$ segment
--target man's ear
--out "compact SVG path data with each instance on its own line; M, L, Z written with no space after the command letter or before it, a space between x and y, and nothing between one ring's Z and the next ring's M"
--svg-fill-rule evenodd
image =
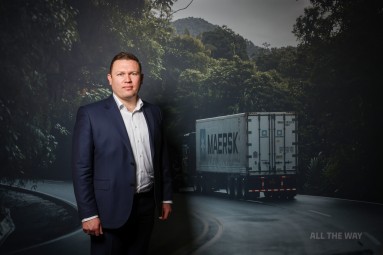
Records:
M107 76L108 82L109 80L109 85L112 85L112 78L110 72Z

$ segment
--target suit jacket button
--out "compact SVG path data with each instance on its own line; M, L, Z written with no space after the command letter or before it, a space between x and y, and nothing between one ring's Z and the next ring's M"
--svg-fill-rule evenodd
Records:
M131 183L130 185L131 187L135 187L136 186L135 183Z
M133 166L135 166L135 163L133 162L129 163Z

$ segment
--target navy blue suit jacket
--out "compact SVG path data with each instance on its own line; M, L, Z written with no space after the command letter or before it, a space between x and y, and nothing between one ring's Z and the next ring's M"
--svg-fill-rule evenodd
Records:
M98 215L104 228L119 228L128 220L131 210L136 184L136 165L129 139L122 117L113 96L104 100L80 107L77 113L73 136L72 159L72 172L74 189L80 218L82 219ZM145 102L142 109L148 125L155 178L154 189L156 204L160 214L162 207L162 201L171 200L172 196L171 179L166 146L162 131L162 115L160 109L156 106Z

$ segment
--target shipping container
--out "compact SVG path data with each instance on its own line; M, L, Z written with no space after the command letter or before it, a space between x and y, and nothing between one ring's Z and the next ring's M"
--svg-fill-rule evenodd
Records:
M250 112L197 120L195 133L188 134L190 144L190 135L195 136L195 145L190 145L186 148L195 148L195 158L190 150L187 159L195 160L195 165L188 171L193 177L193 186L195 191L207 193L218 190L225 189L231 197L246 198L250 193L258 196L262 192L266 197L291 198L296 195L296 177L298 165L298 136L297 132L298 124L296 114L291 112Z

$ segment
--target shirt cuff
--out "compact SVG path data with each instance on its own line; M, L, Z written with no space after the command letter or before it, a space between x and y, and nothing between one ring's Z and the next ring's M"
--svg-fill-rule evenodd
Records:
M174 203L170 200L166 200L168 201L163 201L163 203L171 204Z
M82 219L82 222L85 222L93 219L98 218L98 215L96 215L94 216Z

